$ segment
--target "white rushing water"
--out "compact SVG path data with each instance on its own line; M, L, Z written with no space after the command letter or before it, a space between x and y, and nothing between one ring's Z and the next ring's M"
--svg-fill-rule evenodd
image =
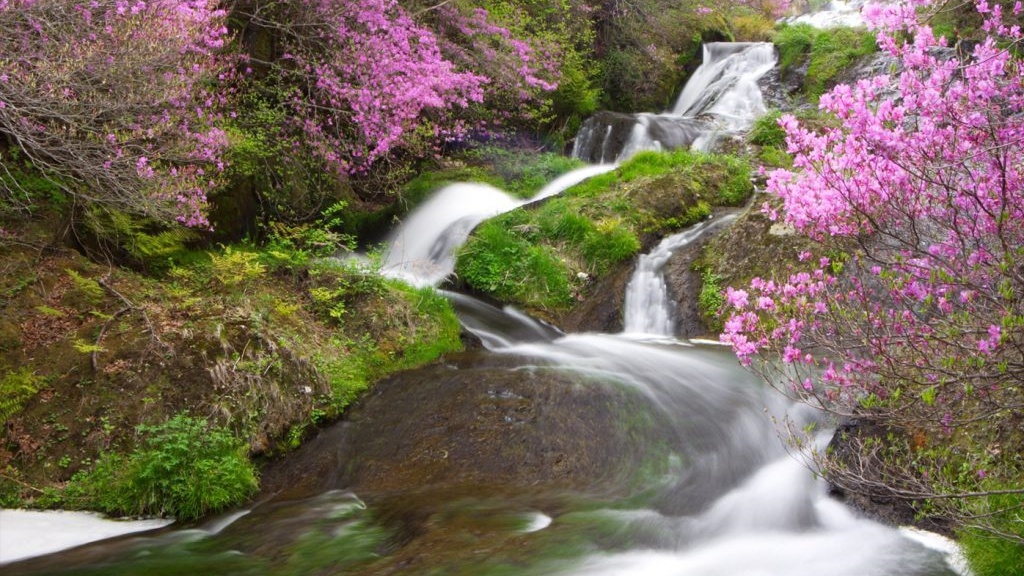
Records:
M806 24L818 28L825 29L837 27L857 27L865 25L861 12L865 3L864 0L854 0L847 2L840 0L833 0L827 4L820 10L785 19L785 22L793 24Z
M682 232L666 237L650 252L639 257L635 269L626 289L624 311L624 333L631 334L674 337L676 322L675 308L670 298L664 276L664 267L675 252L691 243L713 228L729 223L735 219L736 215L727 215L716 219L704 221Z
M132 533L156 529L169 525L173 520L161 519L139 520L120 520L110 519L95 513L62 511L37 511L0 509L0 564L51 553L96 541Z
M388 238L382 271L387 276L399 278L417 286L437 286L454 271L456 249L464 243L475 226L484 220L526 204L558 194L590 177L613 170L617 166L608 164L586 166L569 172L548 184L529 200L518 199L490 185L477 183L457 183L444 187L409 215Z
M687 146L700 150L709 150L716 139L722 136L739 134L747 130L755 120L766 112L758 82L776 63L774 46L769 43L717 42L703 45L703 62L688 79L672 109L660 114L642 113L631 115L611 115L611 123L604 125L597 115L586 122L574 141L573 156L584 159L621 162L641 151L671 149Z

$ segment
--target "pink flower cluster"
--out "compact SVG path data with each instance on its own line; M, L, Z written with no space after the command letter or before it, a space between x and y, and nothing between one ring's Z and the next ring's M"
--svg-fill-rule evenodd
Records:
M800 126L791 115L780 119L795 168L771 172L767 189L781 200L782 210L765 209L842 257L836 262L822 258L813 271L794 274L781 284L756 279L746 290L727 290L725 310L730 314L722 337L747 365L756 357L773 366L792 391L830 401L861 399L867 394L884 397L905 384L959 393L1024 368L1020 328L1024 323L1024 265L1024 64L1009 49L1024 42L1019 24L1004 24L1000 8L981 0L975 4L989 36L966 54L958 54L917 20L925 0L866 6L863 14L878 31L878 44L900 60L899 72L837 87L820 99L820 107L838 118L838 126L815 133ZM1013 22L1020 22L1022 9L1019 1L1013 8Z
M481 101L500 83L496 77L469 70L483 70L516 76L525 93L532 88L551 90L556 84L543 80L535 71L544 65L534 61L535 55L528 43L512 38L508 30L488 23L486 11L477 10L467 17L442 5L436 10L443 15L440 27L451 26L485 58L504 61L505 66L471 66L451 41L415 21L395 0L300 0L279 15L276 25L285 30L286 54L275 70L281 85L290 87L287 104L290 111L289 137L298 148L305 147L341 174L364 172L373 162L398 149L415 146L420 143L461 137L467 126L457 113Z

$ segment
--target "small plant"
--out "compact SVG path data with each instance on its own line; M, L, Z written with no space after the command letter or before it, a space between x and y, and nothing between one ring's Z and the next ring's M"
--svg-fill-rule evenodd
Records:
M73 343L73 347L79 352L85 354L101 353L106 351L103 347L86 341L81 339L76 339Z
M95 305L102 301L105 294L103 289L96 280L82 276L74 270L70 269L64 269L69 276L75 286L75 289L82 298L91 305Z
M4 425L10 417L22 410L26 402L38 392L42 383L41 378L34 373L31 368L25 367L17 371L7 373L0 381L0 428Z
M721 330L722 320L718 317L718 313L725 301L723 293L723 288L721 284L722 277L706 269L701 272L702 285L698 298L698 305L702 316L709 328L716 331Z
M226 288L232 288L242 284L247 284L263 276L266 270L265 266L259 262L259 255L253 252L236 251L229 246L224 249L223 254L211 254L211 276L215 282Z
M206 420L192 417L182 413L162 424L136 428L142 439L139 446L130 455L104 454L92 470L76 474L59 499L61 505L96 509L114 515L169 515L181 520L192 520L243 502L256 490L258 483L255 468L248 458L244 444L225 429L210 426Z
M778 123L782 113L778 110L772 110L756 120L749 134L748 138L751 143L763 146L781 147L785 145L785 131Z

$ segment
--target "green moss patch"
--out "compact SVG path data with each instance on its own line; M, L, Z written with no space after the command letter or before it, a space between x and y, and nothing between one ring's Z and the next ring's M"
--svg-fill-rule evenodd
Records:
M455 271L461 283L504 302L516 303L541 314L567 310L575 301L585 297L594 278L604 276L661 236L693 224L709 215L713 207L742 205L752 191L749 165L733 157L680 150L670 153L641 152L618 169L589 179L555 198L506 213L479 226L459 254Z

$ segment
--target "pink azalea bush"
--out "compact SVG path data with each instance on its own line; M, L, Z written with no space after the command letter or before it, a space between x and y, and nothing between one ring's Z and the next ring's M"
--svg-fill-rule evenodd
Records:
M865 6L864 16L877 31L880 47L899 59L899 72L839 86L821 98L819 107L835 116L838 125L817 133L803 129L791 115L781 117L794 167L769 173L768 191L780 200L782 208L765 210L821 244L820 254L800 254L807 267L781 280L755 279L748 287L726 291L724 342L730 343L742 362L763 371L777 387L800 399L840 414L866 417L928 437L950 437L964 431L980 448L954 458L947 454L926 465L924 455L914 456L920 477L933 483L957 457L966 469L984 470L1001 456L999 430L977 426L992 417L1011 422L1020 417L1024 363L1024 65L1012 52L1022 46L1021 1L1006 9L978 0L975 7L983 19L984 40L951 48L919 19L930 4L922 0ZM1017 474L1017 465L1002 460L1006 476Z
M215 123L225 98L210 87L225 70L218 54L227 40L225 15L216 2L205 0L97 0L78 2L63 0L0 0L0 133L28 161L73 194L89 203L200 227L205 226L206 194L217 186L227 139ZM0 151L5 162L14 156L11 149ZM4 188L10 195L16 185L6 179Z
M726 297L731 313L723 339L733 345L742 360L749 363L755 354L779 354L785 362L827 384L834 394L871 392L884 379L901 375L939 386L966 377L950 368L974 356L995 372L1010 369L997 361L1005 353L1019 358L1016 330L1021 318L1017 290L1021 285L1019 251L1024 242L1024 91L1022 62L1013 58L1005 42L1021 42L1020 26L1002 24L1001 11L979 2L990 36L962 60L939 48L946 43L917 22L914 4L868 6L864 13L879 31L879 44L900 59L903 69L895 77L881 76L838 87L821 98L820 108L837 116L841 125L817 134L801 128L792 116L782 116L789 152L795 155L794 170L776 170L769 175L768 191L782 199L782 211L767 210L821 243L825 251L852 244L845 266L851 273L839 276L837 264L822 256L811 271L798 273L779 283L756 279L747 290L730 290ZM899 32L910 34L910 42L895 41ZM804 389L806 380L792 381Z
M272 86L279 103L287 112L279 137L291 143L293 151L307 150L340 175L364 173L373 163L391 154L463 137L474 126L466 120L464 111L488 98L495 90L508 89L505 83L511 76L524 101L534 89L549 90L555 87L544 62L528 43L512 38L507 30L489 23L483 9L466 16L445 6L438 7L441 17L432 29L418 22L394 0L302 0L280 6L277 13L246 16L271 29L281 39L282 51L264 75L247 78L244 90L260 89L259 84ZM454 29L475 60L444 34L448 28ZM485 68L478 59L491 63Z

